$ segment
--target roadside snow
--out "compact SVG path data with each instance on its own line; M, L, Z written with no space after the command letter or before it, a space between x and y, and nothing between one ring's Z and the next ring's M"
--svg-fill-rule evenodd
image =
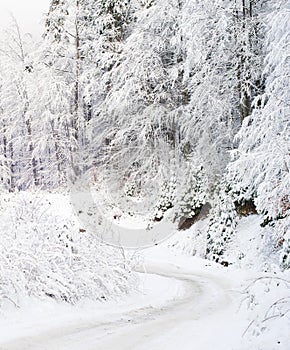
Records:
M58 337L70 332L74 333L76 329L83 330L105 323L119 325L125 325L133 319L134 315L129 314L136 310L141 309L147 310L144 316L152 309L156 307L161 307L174 299L182 297L184 290L183 284L181 281L151 274L144 274L138 273L139 279L139 290L134 291L128 296L107 302L93 302L88 300L80 302L74 306L49 300L40 301L39 299L27 298L22 298L21 303L21 310L6 306L0 317L0 349L14 349L14 344L19 345L19 349L25 349L26 342L28 350L33 343L33 339L49 334ZM28 339L32 339L31 344Z

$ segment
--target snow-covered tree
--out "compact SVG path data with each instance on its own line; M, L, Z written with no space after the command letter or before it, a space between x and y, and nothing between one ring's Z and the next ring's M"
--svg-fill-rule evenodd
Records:
M230 180L233 184L235 191L240 194L240 198L254 198L258 212L263 214L267 223L273 221L277 227L276 234L278 241L285 233L288 225L289 209L290 178L289 145L289 116L290 110L289 103L290 99L289 90L289 74L290 70L289 59L289 12L286 3L281 2L278 7L276 3L267 20L267 29L266 47L267 53L263 75L265 80L265 91L254 100L254 109L251 115L244 120L242 127L237 136L239 143L237 150L233 154L234 160L229 167ZM274 222L281 219L280 223Z
M176 27L176 23L178 12L177 2L172 3L159 1L149 6L139 6L138 12L134 7L134 19L128 27L122 42L112 41L119 50L118 55L112 54L109 47L106 54L111 56L117 62L102 71L102 84L107 83L107 87L101 85L103 97L98 98L99 106L94 122L97 139L96 145L102 152L104 170L114 183L119 183L122 188L127 180L131 181L130 177L141 178L142 187L152 179L161 186L171 177L161 179L169 164L164 164L166 153L174 149L178 136L178 124L176 109L178 105L175 90L173 86L176 78L172 71L177 59L174 54Z
M212 208L209 215L210 219L207 229L207 235L206 258L207 258L216 262L222 263L225 255L228 243L231 241L234 235L237 224L237 214L234 206L233 199L227 184L223 180L221 185L215 190L214 196L211 204Z
M206 201L207 197L207 180L202 165L194 164L192 161L187 164L182 181L179 185L177 191L176 200L176 204L175 213L176 217L184 219L190 219L199 214L202 208Z
M238 98L236 87L237 83L233 63L235 59L234 44L234 35L230 8L220 0L205 3L197 1L189 1L185 2L181 27L183 36L183 42L186 52L184 64L184 79L188 88L188 99L187 112L181 115L181 123L183 132L182 139L185 144L189 144L189 149L194 150L197 160L202 163L209 180L209 186L214 187L219 176L224 170L229 158L228 151L231 147L232 139L238 125L236 109Z
M5 147L6 159L9 159L10 177L9 184L10 190L15 187L24 188L32 185L37 186L39 182L39 176L38 172L39 166L39 160L35 152L34 131L32 126L33 120L30 107L34 97L31 93L31 87L35 77L29 56L29 52L32 45L30 37L22 35L21 31L16 21L14 19L10 30L7 34L6 40L1 46L0 56L1 64L1 87L3 138L3 151Z
M239 102L239 114L241 122L248 116L249 116L252 110L252 103L255 97L263 90L262 65L264 53L263 50L264 35L265 29L263 24L265 15L268 9L267 1L263 0L254 1L252 0L242 0L240 1L235 1L231 8L233 18L232 22L234 38L235 42L233 48L235 53L234 68L236 72L237 86Z

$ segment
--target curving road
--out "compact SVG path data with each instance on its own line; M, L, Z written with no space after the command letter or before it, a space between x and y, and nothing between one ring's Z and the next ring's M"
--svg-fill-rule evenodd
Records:
M150 299L147 306L135 306L123 312L117 310L110 316L103 320L98 317L90 321L84 319L58 327L51 325L50 328L38 334L16 337L8 343L0 344L0 350L139 350L154 350L171 349L190 350L195 349L192 342L198 339L200 344L206 344L207 332L212 331L220 332L217 320L222 317L222 313L229 309L232 298L230 287L226 279L200 271L196 273L172 263L147 261L144 266L138 268L139 272L153 274L171 279L173 284L178 280L182 282L184 292L175 297L162 306L151 306Z

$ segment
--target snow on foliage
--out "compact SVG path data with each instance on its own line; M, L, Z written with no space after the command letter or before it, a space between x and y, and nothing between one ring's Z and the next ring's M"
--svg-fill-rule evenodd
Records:
M231 240L235 234L235 230L237 225L237 215L228 185L227 186L224 182L220 187L216 189L212 203L212 209L209 215L210 219L207 230L207 245L206 256L207 258L216 262L223 262L224 257L223 256L227 249L228 244Z
M281 348L286 349L289 342L289 333L290 321L289 317L290 303L289 293L290 283L290 274L282 275L277 270L272 273L265 274L253 280L245 286L243 293L243 299L240 311L247 314L248 322L248 326L244 331L242 340L239 349L255 350L259 349L264 350L269 350Z
M35 296L41 298L49 297L59 301L63 301L74 304L80 300L86 298L93 300L106 300L115 295L128 292L133 279L129 263L124 257L120 250L102 245L93 235L80 229L72 214L66 196L40 193L22 193L1 196L1 215L0 224L2 235L0 261L0 305L8 300L17 305L23 296Z
M204 170L202 166L198 164L194 164L193 162L188 162L186 167L184 171L184 176L181 183L179 184L176 201L175 216L179 218L192 218L199 214L202 208L205 203L207 195L207 181Z
M267 27L265 68L263 74L265 81L265 92L261 95L257 96L253 103L255 107L252 114L245 119L239 132L236 137L239 142L239 147L233 154L235 159L229 166L229 177L234 189L239 194L239 198L254 198L258 212L264 215L266 222L272 222L275 228L274 232L277 241L281 240L289 227L289 218L290 210L289 199L290 187L289 128L290 103L289 86L290 63L289 50L290 13L286 3L283 7L281 2L280 6L276 6L267 19ZM288 248L285 243L286 252Z

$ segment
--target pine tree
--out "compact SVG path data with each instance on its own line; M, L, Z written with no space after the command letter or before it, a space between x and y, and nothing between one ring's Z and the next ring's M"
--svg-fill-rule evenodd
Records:
M212 203L212 209L210 213L210 219L207 230L207 237L206 258L214 261L222 264L226 252L227 246L235 234L235 231L237 223L237 214L235 210L234 203L227 185L223 181L221 185L216 189Z
M193 161L188 161L187 166L184 172L184 177L182 182L178 188L177 193L176 203L175 214L177 218L181 218L183 220L192 218L200 213L201 210L206 201L207 193L207 186L206 175L204 174L204 170L202 166L193 163Z

